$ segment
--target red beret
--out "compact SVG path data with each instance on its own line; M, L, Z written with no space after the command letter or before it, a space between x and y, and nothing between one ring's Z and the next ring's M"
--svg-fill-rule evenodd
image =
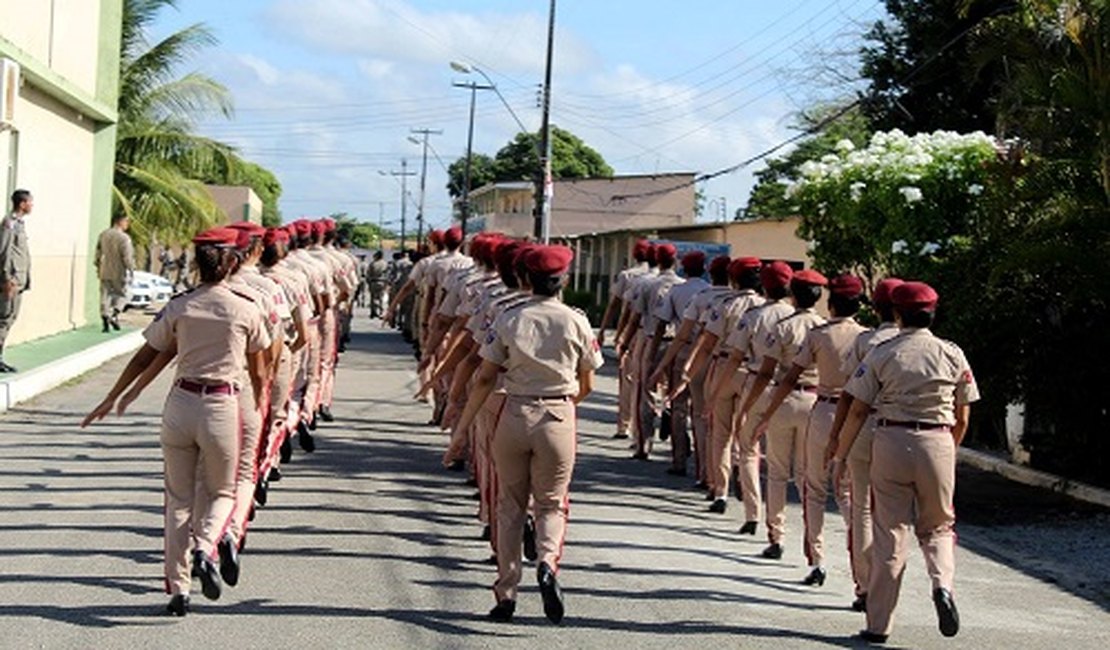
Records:
M829 283L829 288L831 293L847 298L855 298L863 295L863 283L859 277L849 274L842 274L832 279Z
M461 228L457 226L453 226L446 231L443 235L443 243L449 247L457 247L462 243L464 236Z
M444 238L444 231L437 229L433 229L428 233L428 237L429 241L435 245L440 246L443 244Z
M330 218L326 217L320 220L325 224L325 232L334 232L337 227L336 221Z
M741 276L745 271L752 270L757 270L761 268L762 264L758 258L750 257L742 257L731 260L728 269L729 277L734 281L738 281Z
M301 220L294 221L292 225L295 229L298 237L306 237L311 235L313 230L312 222L306 219L299 219Z
M263 240L264 245L269 246L278 242L285 243L289 241L289 233L283 228L271 228L266 231Z
M645 261L647 253L651 245L647 240L641 239L636 242L633 248L633 257L638 261Z
M936 291L927 284L920 282L906 282L894 288L892 295L893 303L897 308L930 311L935 310L939 297Z
M873 291L872 302L877 306L881 305L886 306L893 305L893 301L892 294L895 288L905 283L900 278L886 278L878 283Z
M232 228L222 227L217 227L202 232L196 235L192 240L194 244L203 245L212 245L224 247L228 247L235 246L240 232Z
M323 235L327 232L327 227L326 223L320 220L310 222L310 229L313 236L316 237Z
M246 221L230 223L227 227L248 232L250 236L260 236L264 235L267 229L261 225Z
M250 232L244 229L233 229L237 234L237 239L235 245L236 248L241 251L245 251L250 248L253 237Z
M560 275L567 271L574 256L573 252L569 247L554 245L546 245L537 247L530 251L524 259L525 266L530 272L548 275Z
M760 279L764 289L782 288L788 286L794 275L792 268L783 261L775 261L762 267L760 271Z
M810 269L806 269L794 273L791 281L801 283L817 286L827 286L829 282L825 276L814 270Z
M725 255L715 257L710 263L709 268L710 274L717 274L728 271L731 261L729 257Z
M518 240L510 239L502 239L499 244L494 254L495 263L499 267L503 267L512 266L520 249L525 245Z
M539 247L539 245L534 243L524 243L521 247L517 249L516 255L513 261L514 267L522 268L526 266L526 260L530 253Z
M656 262L661 265L673 263L677 256L677 251L674 245L667 243L656 245Z
M684 255L681 262L683 269L690 273L696 271L704 271L706 256L701 250L694 250Z
M498 250L507 243L507 240L499 234L494 234L487 239L486 248L487 249L486 253L487 261L492 265L496 264Z
M656 260L655 254L658 248L655 244L648 244L647 251L644 252L644 261L650 264L655 264Z

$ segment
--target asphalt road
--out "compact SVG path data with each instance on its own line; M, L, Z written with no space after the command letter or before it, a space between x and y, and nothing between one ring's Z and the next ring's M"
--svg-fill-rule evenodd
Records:
M214 603L195 595L193 613L185 619L164 618L161 571L162 497L157 422L169 381L155 383L130 415L81 432L76 423L100 398L124 363L119 360L0 417L0 648L360 648L443 647L660 648L852 646L863 617L847 609L852 597L844 552L844 530L836 516L829 516L830 577L824 588L804 588L799 507L790 505L787 556L779 563L759 558L763 539L738 538L739 507L722 516L704 513L705 504L684 480L663 475L665 445L652 463L628 461L626 445L610 439L615 407L612 375L600 379L598 391L581 410L579 463L574 478L570 529L562 575L569 615L561 627L547 623L529 570L514 625L486 623L494 571L473 516L475 504L460 475L438 469L445 436L425 425L428 408L410 401L415 379L411 355L396 335L367 324L364 315L351 350L342 358L335 423L320 428L316 454L297 453L253 526L243 561L243 581ZM1059 503L1022 496L1018 520L1005 517L1011 486L980 479L994 490L968 502L969 530L961 539L957 592L964 628L955 640L938 635L921 554L913 552L906 576L892 646L920 648L1110 648L1110 605L1102 578L1085 581L1083 566L1051 552L1055 530L1074 542L1065 552L1106 552L1106 514L1076 509L1062 522ZM1087 558L1105 568L1110 560Z

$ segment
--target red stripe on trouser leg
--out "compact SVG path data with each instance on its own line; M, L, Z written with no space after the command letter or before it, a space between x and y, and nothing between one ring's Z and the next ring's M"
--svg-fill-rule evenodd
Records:
M496 554L498 549L499 529L499 523L497 503L497 498L499 486L498 472L493 451L493 447L495 440L496 432L506 405L506 400L504 394L499 394L500 403L489 434L487 459L490 482L489 489L489 504L488 508L490 531L491 529L490 542L492 551Z

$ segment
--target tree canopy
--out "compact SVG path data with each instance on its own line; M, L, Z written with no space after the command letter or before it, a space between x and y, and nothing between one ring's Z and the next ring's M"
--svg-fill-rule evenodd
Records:
M538 154L539 134L520 132L491 158L478 153L472 157L470 190L491 182L535 181L540 168ZM614 172L599 153L574 134L552 125L552 174L555 179L576 178L611 177ZM461 196L461 189L464 185L465 156L450 165L448 189L452 197Z

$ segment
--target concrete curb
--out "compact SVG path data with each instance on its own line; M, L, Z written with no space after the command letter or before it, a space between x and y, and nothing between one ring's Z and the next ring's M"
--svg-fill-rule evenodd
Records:
M1100 488L1009 462L1006 458L967 448L959 448L958 453L958 461L984 471L992 472L1019 483L1051 490L1081 501L1110 508L1110 490Z
M144 341L141 331L135 331L113 339L23 373L19 373L10 379L0 381L0 414L18 404L50 390L72 379L92 370L117 357L131 352L140 347Z

